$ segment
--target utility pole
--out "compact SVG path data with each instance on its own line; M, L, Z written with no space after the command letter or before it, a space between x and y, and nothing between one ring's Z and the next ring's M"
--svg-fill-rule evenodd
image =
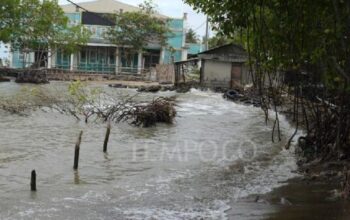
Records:
M206 28L205 43L205 49L204 47L205 51L209 49L209 22L208 17L207 15L206 22Z

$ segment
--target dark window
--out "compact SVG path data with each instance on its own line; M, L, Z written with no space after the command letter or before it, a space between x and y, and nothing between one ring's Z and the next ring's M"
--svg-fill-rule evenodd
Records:
M155 67L158 63L159 65L160 55L160 51L158 50L148 50L144 55L145 60L144 67L146 68Z
M81 62L84 62L85 64L86 60L86 52L87 51L83 50L81 52Z
M95 49L91 49L90 54L90 61L89 59L90 63L95 63L97 60L97 51L96 53Z
M101 13L86 12L82 12L82 24L89 25L96 25L109 26L113 26L115 25L115 21L114 23L113 20L110 15Z
M114 64L115 62L115 58L116 60L115 55L115 51L111 50L109 50L109 64Z

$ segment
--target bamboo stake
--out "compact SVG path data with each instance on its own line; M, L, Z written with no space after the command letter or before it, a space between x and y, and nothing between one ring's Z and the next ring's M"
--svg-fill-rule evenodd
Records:
M31 175L31 182L30 183L31 187L31 191L37 191L36 184L36 171L34 170L32 170Z
M103 148L103 152L106 153L107 151L108 144L110 133L111 128L111 124L112 123L108 122L107 128L105 136Z
M75 146L74 162L74 167L73 165L74 170L77 170L78 168L79 158L80 146L82 138L83 132L82 130L79 135L78 139Z

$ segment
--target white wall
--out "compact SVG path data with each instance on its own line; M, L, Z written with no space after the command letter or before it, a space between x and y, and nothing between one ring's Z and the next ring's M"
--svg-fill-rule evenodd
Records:
M226 62L217 61L209 60L205 60L203 68L204 77L203 78L203 82L205 86L212 87L212 88L217 87L230 87L231 77L231 73L232 63Z
M2 60L2 64L5 65L6 62L10 62L10 45L6 44L5 44L2 42L0 42L0 59Z

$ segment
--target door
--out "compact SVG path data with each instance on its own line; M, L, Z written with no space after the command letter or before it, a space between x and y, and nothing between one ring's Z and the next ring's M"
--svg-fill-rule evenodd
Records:
M230 87L233 88L240 87L241 85L241 79L242 69L242 65L240 64L234 63L232 64L231 73L231 83Z

